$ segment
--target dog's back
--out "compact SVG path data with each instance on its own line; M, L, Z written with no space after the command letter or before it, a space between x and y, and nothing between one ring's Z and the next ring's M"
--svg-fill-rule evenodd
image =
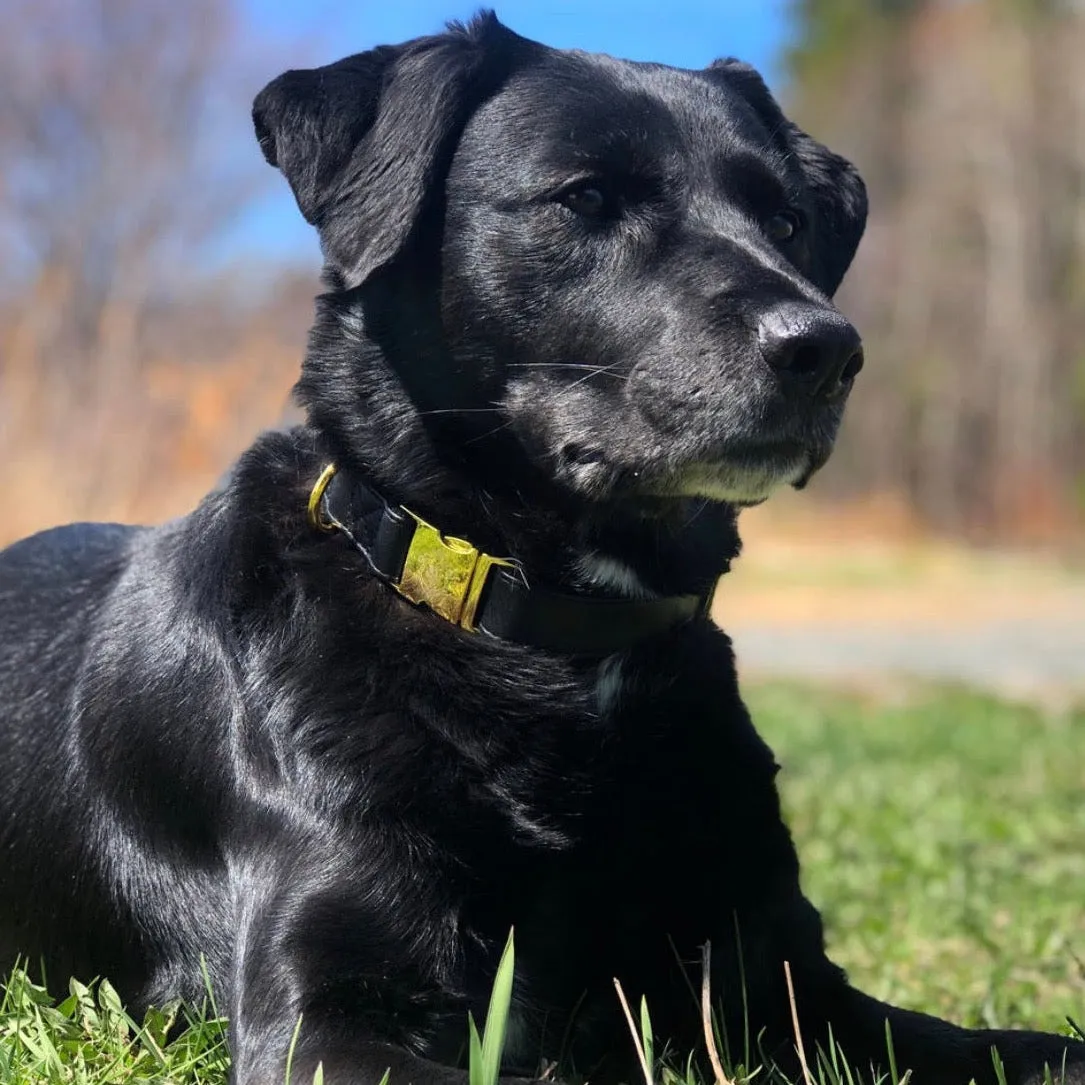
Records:
M116 524L78 524L46 531L0 551L0 702L4 707L0 725L6 739L0 743L0 758L5 770L0 778L0 798L6 814L0 830L21 810L27 817L41 816L35 798L41 794L38 784L46 777L43 770L51 761L63 757L69 742L75 689L98 618L130 560L130 547L142 530Z
M36 966L44 958L57 968L84 964L92 939L78 939L74 946L66 935L87 929L85 917L106 903L85 878L93 868L86 861L86 850L95 847L76 755L80 680L104 608L129 562L130 549L141 529L111 524L74 524L30 537L0 552L0 773L0 860L4 868L5 900L0 919L0 962L8 967L19 954ZM108 953L110 921L105 910L94 927ZM72 832L72 825L83 826L84 832Z
M196 541L207 536L207 505L185 519L155 530L110 524L77 524L38 534L0 552L0 857L4 870L0 930L0 969L21 958L63 985L69 976L106 975L137 1004L177 995L199 997L199 975L190 966L180 978L174 962L191 948L194 927L209 922L216 903L205 890L216 849L206 836L207 787L192 787L185 761L223 757L215 742L222 730L207 726L202 744L193 742L191 729L206 725L206 712L220 719L223 706L185 694L197 688L202 673L192 644L210 643L192 616L199 607L199 578L218 555L213 543L199 548ZM198 864L176 862L172 850L204 855ZM175 572L192 558L188 577ZM212 935L196 954L216 943Z

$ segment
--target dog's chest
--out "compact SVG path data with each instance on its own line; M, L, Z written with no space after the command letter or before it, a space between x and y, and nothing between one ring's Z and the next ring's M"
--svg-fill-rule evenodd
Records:
M514 926L516 943L516 983L507 1036L507 1069L534 1074L538 1060L573 1040L598 1056L611 1032L616 1004L611 980L617 975L629 990L663 989L675 964L675 945L692 955L711 932L714 914L730 915L736 901L727 873L754 864L762 822L773 822L771 757L741 713L718 714L729 690L709 669L691 634L684 645L606 658L581 675L595 713L549 721L550 735L544 740L545 716L535 730L522 729L513 762L518 769L489 811L488 846L463 858L474 871L472 891L463 898L457 924L465 950L463 984L477 1020L484 1016L501 946ZM656 872L667 868L687 871L688 893L674 894ZM742 832L719 832L732 799L742 811ZM461 1030L446 1038L462 1044ZM719 862L704 864L710 852Z

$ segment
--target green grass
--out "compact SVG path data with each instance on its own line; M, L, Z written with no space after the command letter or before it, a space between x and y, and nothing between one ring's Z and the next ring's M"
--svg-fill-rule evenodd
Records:
M42 987L30 982L24 971L16 970L6 984L0 1006L0 1084L5 1085L36 1085L40 1083L80 1085L109 1085L150 1082L183 1085L225 1085L229 1060L225 1040L226 1022L215 1014L210 1000L200 1013L182 1013L179 1008L150 1011L139 1025L125 1013L114 990L106 981L90 988L72 979L68 997L57 1003ZM167 1034L177 1022L179 1034L167 1044Z
M847 968L855 984L876 997L974 1025L1055 1029L1085 1013L1085 711L1045 712L959 691L913 689L893 702L797 687L766 686L747 694L756 721L785 768L780 778L787 813L803 863L804 889L824 914L831 955Z
M1066 1030L1066 1017L1085 1019L1085 711L1053 712L1006 704L963 691L916 689L888 698L772 684L746 691L756 720L785 767L781 780L787 812L802 856L806 891L825 915L830 950L856 983L874 996L976 1025ZM0 1004L0 1085L168 1082L177 1085L225 1085L224 1023L210 1005L190 1018L180 1036L165 1043L172 1013L153 1013L139 1025L126 1016L107 983L93 990L76 983L59 1004L16 972ZM471 1085L492 1085L508 1001L512 959L510 946L483 1036L468 1041L474 1052ZM644 1007L632 1027L650 1063L667 1038L654 1036ZM819 1082L838 1085L841 1076L814 1067ZM671 1072L656 1079L674 1082Z

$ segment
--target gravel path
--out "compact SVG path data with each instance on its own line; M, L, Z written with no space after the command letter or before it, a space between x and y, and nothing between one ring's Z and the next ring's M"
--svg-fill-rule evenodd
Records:
M1085 696L1085 611L1079 614L1024 617L951 627L866 621L824 624L793 622L766 624L748 620L724 624L734 641L741 672L746 675L854 680L880 676L905 676L944 681L962 682L1010 695Z

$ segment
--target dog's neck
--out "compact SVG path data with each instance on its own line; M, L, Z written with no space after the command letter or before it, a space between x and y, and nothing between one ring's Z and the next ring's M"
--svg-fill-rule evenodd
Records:
M441 485L410 485L411 470L398 471L394 457L375 466L353 460L336 441L328 442L318 435L317 446L326 445L340 472L360 479L390 505L404 508L438 529L442 535L464 539L486 554L514 560L532 581L569 594L648 601L665 596L707 595L739 550L735 510L729 506L696 501L678 502L654 510L533 501L521 493L501 493L448 469L426 472Z
M494 424L494 416L468 407L426 411L420 407L387 355L406 345L374 333L356 298L335 292L320 298L310 354L297 389L323 451L343 469L359 473L389 501L407 507L448 535L462 537L490 554L513 557L538 581L569 592L630 598L706 593L740 551L734 507L700 500L674 500L652 507L602 506L563 493L539 473L507 428ZM432 348L421 331L408 344L417 353L420 384L429 378L426 357Z

